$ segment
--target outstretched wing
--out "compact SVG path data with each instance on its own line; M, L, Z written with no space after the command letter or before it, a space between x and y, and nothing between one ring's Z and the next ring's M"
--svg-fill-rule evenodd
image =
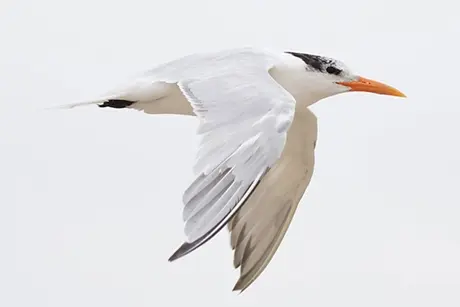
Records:
M315 115L307 109L297 111L292 125L288 133L286 145L282 155L278 162L272 167L262 179L256 189L228 224L228 228L231 233L231 245L234 252L234 268L240 268L240 277L233 290L244 290L259 276L271 260L286 232L301 198L311 179L314 166L314 152L317 136L317 121Z
M295 106L295 99L271 77L268 71L270 67L251 66L234 73L224 72L218 75L208 76L180 81L178 85L184 95L190 102L194 111L200 120L198 132L201 136L201 142L194 170L198 175L196 179L185 192L183 196L184 207L183 216L187 241L171 256L170 261L180 258L203 244L217 233L229 220L255 188L261 179L280 157L285 146L287 133L294 118Z

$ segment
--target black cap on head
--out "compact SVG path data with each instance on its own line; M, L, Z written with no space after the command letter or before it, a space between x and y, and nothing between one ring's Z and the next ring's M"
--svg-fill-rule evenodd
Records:
M337 67L336 63L332 59L316 55L302 53L294 52L285 52L297 57L303 61L304 61L308 68L319 72L332 74L335 75L340 75L343 70Z

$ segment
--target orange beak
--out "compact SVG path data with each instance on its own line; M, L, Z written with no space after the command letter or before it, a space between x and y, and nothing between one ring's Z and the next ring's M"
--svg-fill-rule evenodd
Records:
M369 79L363 77L359 77L357 80L351 81L341 82L337 82L338 84L343 85L350 88L350 91L354 91L367 92L379 94L386 95L401 97L407 97L403 93L396 89L392 87L382 83Z

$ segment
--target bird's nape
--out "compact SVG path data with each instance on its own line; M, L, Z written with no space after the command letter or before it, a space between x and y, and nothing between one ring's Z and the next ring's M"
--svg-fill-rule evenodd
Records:
M400 97L405 97L407 96L395 88L380 82L362 77L358 77L356 80L350 81L341 81L335 83L348 87L351 91L368 92L378 94L393 96Z

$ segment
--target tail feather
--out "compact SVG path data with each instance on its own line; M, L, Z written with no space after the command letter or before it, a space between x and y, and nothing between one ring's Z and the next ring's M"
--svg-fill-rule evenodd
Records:
M76 107L92 105L98 105L101 107L107 107L119 109L129 107L136 102L143 103L150 102L159 99L168 95L175 86L169 83L163 82L153 82L148 79L146 80L138 80L131 84L131 83L111 92L105 94L96 98L63 105L55 106L47 109L71 109Z
M77 107L93 105L97 105L100 107L123 108L128 107L137 101L126 100L124 99L119 99L116 95L110 96L102 97L92 100L83 101L67 104L49 107L48 110L59 109L71 109Z
M46 108L46 109L50 110L57 109L71 109L76 107L92 105L97 105L105 103L105 102L115 98L114 96L109 96L107 97L101 97L93 100L89 100L71 103L69 104L59 105Z

